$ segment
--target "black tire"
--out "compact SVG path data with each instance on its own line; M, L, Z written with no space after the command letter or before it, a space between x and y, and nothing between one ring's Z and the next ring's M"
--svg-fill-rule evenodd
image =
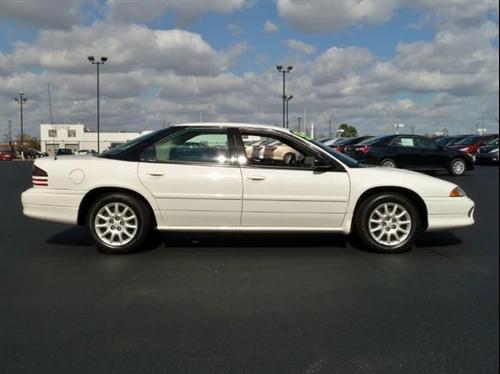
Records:
M152 215L146 205L139 199L125 193L109 193L99 197L91 207L88 212L86 219L86 225L99 251L106 254L127 254L147 249L147 245L150 238L154 223ZM101 209L109 204L115 203L129 207L136 217L136 221L137 229L132 239L128 242L122 245L112 245L102 240L99 236L96 230L95 223L97 214Z
M459 157L457 157L451 160L448 171L451 176L462 176L465 174L467 166L466 162L463 158ZM461 165L459 166L456 165Z
M296 158L295 154L291 153L288 153L284 155L283 158L284 163L290 166L293 166L296 162Z
M411 249L413 243L420 232L422 227L419 213L414 203L404 195L396 193L382 193L370 197L364 200L356 210L353 222L354 225L353 230L363 248L367 249L374 252L383 253L400 253L405 252ZM374 210L386 203L394 203L403 207L407 212L411 219L411 227L408 236L398 244L390 245L384 245L376 241L370 233L370 228L369 223L370 217Z
M390 158L385 158L381 160L380 165L380 166L384 167L393 168L397 168L397 163L394 159ZM392 166L388 166L389 164L394 165Z

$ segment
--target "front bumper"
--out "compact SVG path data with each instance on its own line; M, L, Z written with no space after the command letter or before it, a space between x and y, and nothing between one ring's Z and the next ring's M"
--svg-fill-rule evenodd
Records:
M447 198L428 198L424 200L428 211L428 226L427 231L433 231L455 229L470 226L475 223L474 219L475 203L468 197L451 197Z
M499 161L499 154L497 153L492 153L494 154L488 153L477 153L476 156L476 163L498 163Z
M21 198L23 208L23 212L27 217L49 221L71 224L77 224L78 212L80 204L84 196L84 192L73 191L69 190L57 190L42 188L38 188L34 187L29 189L22 193Z

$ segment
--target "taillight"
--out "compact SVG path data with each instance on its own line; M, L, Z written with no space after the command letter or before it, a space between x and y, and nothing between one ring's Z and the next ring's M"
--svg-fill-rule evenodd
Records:
M34 186L48 186L48 176L47 172L35 165L33 165L32 172L32 182Z
M345 147L343 146L336 146L335 149L337 152L344 153L345 151Z
M366 146L359 147L358 150L361 154L365 155L369 152L370 148L369 146L365 145Z

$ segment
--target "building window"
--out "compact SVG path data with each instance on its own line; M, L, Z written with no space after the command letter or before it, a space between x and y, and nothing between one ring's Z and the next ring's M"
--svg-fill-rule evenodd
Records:
M51 137L57 137L57 130L49 130L48 132L48 136Z
M70 137L76 137L76 130L67 130L68 132L67 136Z

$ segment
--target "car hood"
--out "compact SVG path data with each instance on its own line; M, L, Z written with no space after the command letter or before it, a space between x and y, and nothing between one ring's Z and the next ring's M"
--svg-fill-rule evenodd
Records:
M370 167L354 168L349 171L352 185L361 186L366 189L381 187L398 187L414 191L422 197L449 197L450 192L458 185L424 174L402 169L395 169L379 167Z

